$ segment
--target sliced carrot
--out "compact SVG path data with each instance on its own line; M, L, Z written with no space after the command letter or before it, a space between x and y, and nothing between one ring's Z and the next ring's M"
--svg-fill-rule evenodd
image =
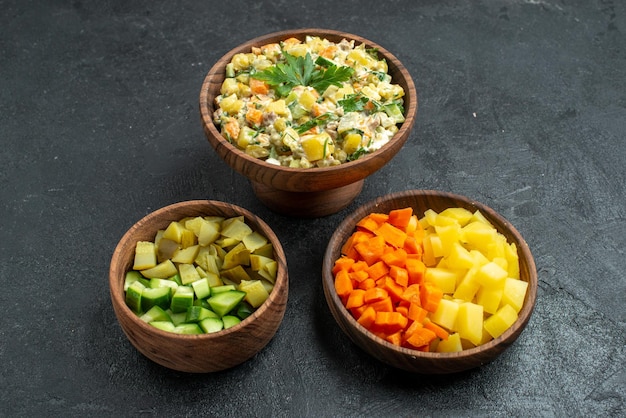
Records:
M385 276L380 279L381 283L377 286L387 291L388 294L391 298L394 303L398 302L402 299L404 288L400 286L389 276Z
M406 339L406 343L412 346L412 347L419 348L427 345L436 338L436 334L429 329L422 327L417 329Z
M378 261L383 254L384 254L385 244L384 238L379 236L375 236L365 241L360 242L355 245L355 248L363 260L369 265L371 265Z
M432 331L436 334L436 336L443 340L447 340L449 336L449 334L445 329L429 320L430 319L426 319L424 322L424 327L431 330Z
M245 117L247 122L251 125L254 126L260 126L262 122L263 112L260 110L254 108L250 108L246 113Z
M410 325L408 326L404 332L404 339L408 338L410 335L414 333L416 329L424 327L422 323L418 321L412 321Z
M408 272L405 268L393 265L389 269L389 276L393 278L397 284L405 288L408 286Z
M357 223L357 228L360 228L367 231L373 232L380 227L380 223L375 220L372 216L366 216Z
M386 340L391 343L397 346L401 346L402 342L402 333L403 332L399 331L395 333L387 336Z
M404 243L404 250L409 254L417 254L421 257L422 251L421 243L418 243L417 239L412 235L407 235L407 236Z
M376 280L382 277L387 275L389 271L389 267L382 261L379 261L373 264L366 270L370 278Z
M420 290L420 297L421 303L423 308L430 312L435 312L443 296L443 292L435 285L429 282L424 282Z
M380 225L381 225L386 222L387 222L389 215L384 213L379 213L375 212L368 215L368 216L372 218L374 220Z
M402 296L402 299L408 302L412 302L417 303L420 307L421 305L420 294L420 286L417 284L412 284L405 288L405 289Z
M383 254L381 258L388 266L403 266L406 264L407 256L407 252L402 248L397 248Z
M390 297L381 300L370 304L370 306L374 308L377 312L390 312L394 310L394 307L392 301Z
M328 59L333 59L338 48L337 45L330 45L324 49L320 54L322 56Z
M238 121L234 118L233 117L229 117L225 125L224 126L224 130L227 135L230 139L236 139L239 135L240 129Z
M392 334L402 330L406 327L408 323L408 319L400 313L396 312L377 312L374 324L377 328L388 334Z
M340 270L347 270L349 271L352 266L355 262L355 260L349 257L343 256L338 259L335 262L332 270L333 274L335 274Z
M269 93L269 85L265 82L261 80L254 78L250 77L252 78L249 78L249 85L252 93L255 94L262 94L264 95Z
M353 289L348 296L348 298L345 306L349 309L353 308L357 308L363 306L364 304L364 298L365 290L356 288L358 289Z
M349 309L349 310L354 318L359 318L362 314L367 308L369 306L364 305L362 306L353 308Z
M358 271L353 271L349 272L349 274L350 278L358 283L359 283L369 278L369 275L366 270L356 270Z
M408 273L409 279L409 284L422 284L424 277L426 269L425 264L421 260L412 258L407 258L406 263L406 268Z
M409 307L408 314L408 318L416 322L422 323L427 316L428 312L428 311L417 304L412 302Z
M360 282L358 282L357 287L361 289L368 290L376 287L376 284L374 280L368 277L368 278Z
M353 285L347 271L342 270L337 273L335 277L335 287L337 294L341 297L348 297L353 290Z
M373 287L373 288L366 290L363 297L365 303L370 304L384 299L388 297L388 292L381 288L377 287Z
M388 220L389 223L397 227L402 229L406 228L410 221L411 217L413 214L413 207L405 207L407 208L391 210L389 213Z
M403 315L408 318L408 305L404 306L402 305L398 305L395 307L395 311L400 313Z
M403 231L396 227L388 223L384 223L374 232L378 236L382 236L386 242L393 246L397 248L403 247L407 234Z
M361 324L363 326L368 329L372 328L371 327L374 323L376 316L376 312L374 308L370 306L365 309L362 314L358 317L357 322Z

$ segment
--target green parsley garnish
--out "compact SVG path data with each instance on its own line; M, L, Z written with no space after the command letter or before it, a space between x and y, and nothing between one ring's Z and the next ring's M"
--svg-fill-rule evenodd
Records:
M285 62L280 62L264 70L251 75L254 78L267 82L277 93L281 97L286 97L294 87L299 85L312 87L321 94L331 85L341 86L343 82L348 81L352 76L354 72L353 68L346 66L327 65L317 68L308 52L305 57L297 57L283 51Z

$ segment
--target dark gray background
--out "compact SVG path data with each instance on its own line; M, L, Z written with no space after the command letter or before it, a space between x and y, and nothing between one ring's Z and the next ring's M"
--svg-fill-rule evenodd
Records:
M623 416L626 394L625 223L626 91L626 9L624 2L607 0L391 1L125 1L7 1L0 1L0 274L2 282L0 293L0 416L151 416L397 416L462 415L485 416ZM500 211L526 238L535 256L539 278L538 300L533 317L518 341L495 362L473 371L442 377L415 376L391 369L364 354L344 336L333 320L323 297L320 272L323 253L334 228L357 206L385 193L414 188L439 189L469 196ZM396 55L413 75L420 99L417 122L408 142L391 163L367 179L363 192L347 210L322 219L298 220L271 213L256 200L246 179L235 173L217 157L202 134L198 106L199 87L212 64L237 44L262 34L299 27L319 27L347 31L375 41ZM129 344L115 320L108 293L108 264L117 241L132 224L154 209L179 201L198 198L224 200L250 209L271 225L282 241L290 268L290 296L284 323L266 349L240 367L216 374L192 375L170 371L147 360Z

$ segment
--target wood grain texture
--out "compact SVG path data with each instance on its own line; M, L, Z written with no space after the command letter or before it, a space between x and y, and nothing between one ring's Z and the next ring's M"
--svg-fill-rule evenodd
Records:
M459 195L431 190L411 190L391 194L374 200L360 207L343 221L331 238L323 258L323 285L325 297L332 314L343 331L354 343L377 359L389 365L415 373L428 374L447 374L474 368L490 362L514 342L525 327L532 313L535 304L537 292L537 274L534 259L526 242L516 229L505 219L489 207ZM520 261L520 278L529 283L525 300L517 321L501 336L481 346L456 353L426 353L395 346L369 332L357 322L343 305L334 288L334 277L332 273L334 262L340 255L341 246L353 232L358 221L371 212L386 212L410 206L420 216L429 208L439 212L450 207L462 207L472 211L480 210L484 215L507 240L516 244Z
M359 36L343 32L313 28L288 31L282 31L255 38L233 49L226 54L210 69L202 85L199 103L203 129L208 140L219 156L232 168L252 181L267 187L254 190L274 189L287 192L308 193L318 193L315 197L308 198L300 194L301 201L284 202L284 197L281 193L260 195L260 200L277 212L305 217L320 216L335 213L349 204L360 193L351 188L336 190L364 179L378 170L392 159L400 150L408 138L415 121L418 103L417 95L414 83L408 71L396 57L380 45ZM215 106L214 99L218 95L225 76L225 66L236 53L249 52L252 47L280 41L292 37L303 39L308 35L319 36L334 42L338 42L344 39L354 39L357 45L363 43L369 48L377 49L380 57L385 58L393 82L402 86L405 92L404 103L406 119L390 142L379 150L355 161L332 167L305 169L298 169L273 165L248 155L226 140L220 133L213 121ZM333 191L326 195L322 192Z
M109 274L110 294L115 314L124 332L132 344L139 351L154 362L174 370L197 373L215 372L233 367L249 359L262 349L274 336L284 316L289 290L286 257L278 238L266 223L245 209L223 202L203 200L176 203L158 210L144 217L128 230L119 242L112 256ZM136 241L141 240L153 240L157 230L165 228L171 222L189 216L206 216L208 215L230 217L244 215L247 225L266 236L273 243L275 259L278 263L278 271L275 286L266 302L250 316L234 327L213 334L193 335L178 335L157 329L140 320L125 304L124 281L125 274L132 266Z

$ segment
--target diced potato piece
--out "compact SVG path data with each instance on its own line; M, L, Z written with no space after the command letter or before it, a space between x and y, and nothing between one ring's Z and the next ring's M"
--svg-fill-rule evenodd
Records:
M334 152L334 144L329 134L325 132L319 134L302 136L301 141L301 146L308 161L317 161L326 158Z
M510 278L506 278L502 295L501 304L502 305L508 304L515 309L515 311L519 313L523 305L525 297L527 291L528 283L524 281L517 279Z
M509 305L505 305L495 313L484 321L484 327L487 332L494 338L496 338L502 334L516 321L518 317L517 313L514 308Z
M236 284L246 280L251 280L249 275L241 265L234 266L236 267L220 271L223 278L228 280Z
M475 259L467 249L465 249L458 241L453 243L449 252L447 258L449 265L453 265L457 268L462 269L469 269L475 266Z
M257 134L257 131L247 126L243 126L240 130L237 139L237 145L241 148L245 148L252 143L254 143L254 138Z
M456 320L459 308L459 304L457 302L442 298L437 309L430 317L431 321L450 330L455 330Z
M469 269L457 287L453 295L454 299L459 299L469 301L473 300L475 295L480 288L480 284L475 280L475 276L478 268L474 267L474 268Z
M440 341L436 348L436 352L457 352L462 351L461 338L459 333L454 333L449 336L447 340Z
M218 274L221 265L218 261L218 257L210 252L210 247L200 247L198 254L195 260L194 259L195 263L208 273L213 273Z
M455 219L461 227L466 225L473 216L472 212L466 209L458 207L454 207L452 208L448 208L439 213L440 216L444 216Z
M519 265L519 257L517 251L517 247L514 242L505 247L505 257L508 263L508 276L511 278L518 279L520 278Z
M200 279L200 276L198 272L195 268L193 264L178 264L178 270L181 280L182 284L185 285L192 283L195 281Z
M454 293L458 277L457 273L451 270L443 268L436 267L434 268L427 268L425 275L425 280L433 283L440 289L445 293Z
M142 270L154 267L158 264L157 263L156 248L154 243L149 241L138 241L136 244L135 252L133 270Z
M492 261L480 267L476 275L476 280L483 286L491 288L502 288L505 280L508 274L506 270L505 270L496 263Z
M344 151L349 155L357 151L361 145L362 140L362 136L358 133L354 132L356 133L351 133L347 134L344 138L343 147Z
M186 228L183 227L181 238L181 244L182 248L186 248L192 246L194 246L197 242L195 234L190 230Z
M476 302L483 307L485 312L492 314L494 314L499 308L503 293L503 288L497 287L486 287L482 286L478 291L476 295Z
M238 289L242 291L246 292L245 300L254 308L257 308L262 305L269 296L268 292L260 280L254 280L252 281L243 281L239 284Z
M472 249L476 249L480 251L484 254L488 253L490 243L495 242L497 232L494 228L487 224L479 222L471 222L462 228L462 241L468 245Z
M268 104L265 109L266 112L272 112L280 116L287 116L289 112L288 111L285 100L283 99L279 99Z
M302 107L308 111L311 111L311 109L314 103L316 103L318 96L314 92L309 89L305 89L300 95L298 99L298 101Z
M219 103L219 107L225 112L231 115L237 114L242 108L244 104L242 100L238 99L236 94L232 94L223 98Z
M465 302L460 304L457 316L456 325L456 329L462 338L468 340L475 345L479 345L482 339L483 325L483 306L469 302Z
M461 229L459 225L455 222L449 225L443 226L436 225L435 230L441 242L441 250L443 256L448 256L452 250L453 245L459 241L461 236Z
M176 267L171 260L168 259L158 264L152 268L139 271L143 276L147 278L156 278L165 279L175 275L179 272Z
M224 96L236 95L239 91L239 82L234 78L229 78L231 77L227 78L226 78L222 84L221 88L220 93Z

